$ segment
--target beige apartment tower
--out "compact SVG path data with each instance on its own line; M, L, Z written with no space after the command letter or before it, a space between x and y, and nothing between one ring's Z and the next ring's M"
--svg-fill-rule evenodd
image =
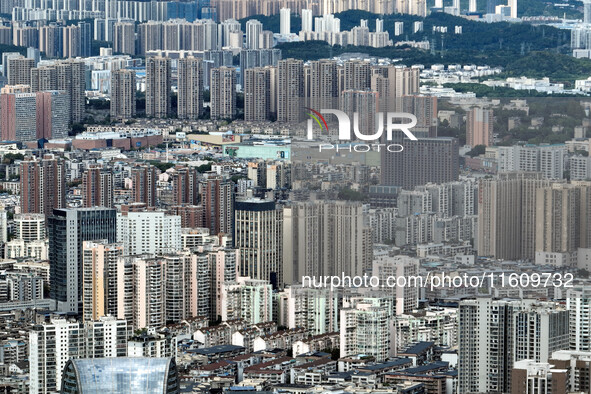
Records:
M303 110L304 88L304 84L303 61L292 58L278 61L277 94L277 119L279 122L292 123L298 123L302 120Z
M532 172L512 172L500 174L495 178L481 180L479 188L478 225L478 240L477 247L479 256L491 256L497 259L533 259L535 255L536 231L536 195L538 189L550 186L551 181L542 179L542 173Z
M371 68L369 62L361 60L351 60L344 63L344 83L343 90L362 90L369 89L371 84Z
M75 58L81 55L81 28L78 26L73 25L64 27L62 31L63 43L62 58Z
M337 67L336 62L329 60L320 60L316 61L312 61L306 71L306 90L305 94L307 98L308 107L317 110L338 108L339 94L337 72Z
M78 123L83 119L86 97L85 93L86 89L85 66L85 62L78 60L65 60L52 65L45 66L31 69L31 91L35 92L53 90L64 91L68 94L70 102L70 123Z
M111 83L111 102L110 104L111 118L116 119L130 119L136 116L136 76L134 71L130 70L118 70L112 72Z
M535 242L536 252L563 253L572 253L581 247L587 249L590 245L590 226L589 208L591 204L591 184L582 182L577 184L556 183L536 190L536 235Z
M479 107L475 107L470 109L467 115L466 137L468 146L474 147L478 145L490 146L493 145L493 127L494 119L492 110L486 109Z
M245 101L244 115L245 121L264 121L269 119L270 115L271 102L270 95L270 78L271 76L270 67L263 67L259 68L252 68L245 70L244 85L244 103Z
M109 315L118 316L118 279L124 280L118 277L117 273L118 259L123 253L123 244L117 243L109 244L107 240L83 241L83 321L94 321L103 316Z
M236 114L236 72L234 68L228 67L221 67L211 70L210 97L211 95L211 119L232 119Z
M380 99L380 110L384 112L402 111L402 96L415 95L419 94L419 69L399 66L381 66L373 69L371 76L371 90L377 91Z
M7 60L7 66L5 71L5 75L7 78L7 85L31 85L31 69L34 68L34 59L29 59L22 56L17 57L9 57Z
M135 24L132 22L117 22L114 26L114 30L113 51L116 53L127 54L132 56L136 56L135 35Z
M165 118L169 116L171 112L171 100L170 96L171 84L171 64L170 59L161 57L149 57L146 62L146 116L156 118Z
M347 275L362 275L365 270L371 267L373 257L372 252L371 237L365 236L371 234L370 228L364 224L364 212L362 203L340 201L316 201L312 202L295 202L289 206L284 208L284 228L283 232L284 270L285 283L299 283L302 276Z
M203 113L203 93L204 79L203 60L198 58L191 57L178 60L178 119L190 119L194 120L199 118Z

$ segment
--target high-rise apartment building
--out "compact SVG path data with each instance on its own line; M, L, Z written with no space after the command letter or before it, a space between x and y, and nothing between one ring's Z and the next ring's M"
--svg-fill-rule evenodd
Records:
M276 287L282 287L283 281L283 246L282 242L283 236L283 209L276 206L275 201L256 200L235 201L234 243L236 248L240 250L240 276L269 281Z
M508 0L508 5L510 8L510 14L511 18L517 18L518 12L517 0Z
M525 172L517 173L501 173L495 178L481 180L478 195L479 202L478 209L478 254L482 256L492 256L498 259L533 259L535 255L536 228L535 224L536 200L536 193L537 189L550 186L550 181L543 179L540 173Z
M63 36L64 31L62 26L60 26L55 23L51 23L51 24L44 26L39 27L39 48L41 52L45 53L46 56L50 58L58 58L63 57L63 45L64 41Z
M393 140L389 143L400 143L405 149L401 152L390 152L385 148L381 153L381 177L383 185L398 186L405 188L411 188L429 183L441 183L457 181L459 177L459 147L457 139L448 137L432 138L420 138L416 141L412 141L403 137L402 132L393 132Z
M302 282L302 276L345 275L362 275L365 270L371 267L371 248L370 243L364 243L364 233L372 231L365 225L363 204L357 202L335 201L314 201L312 202L296 202L284 208L283 221L284 225L283 236L283 244L284 280L286 284Z
M115 71L111 71L111 95L110 108L111 118L116 119L130 119L136 116L136 75L134 71L130 70L117 70Z
M273 48L274 44L274 34L272 31L268 30L263 30L260 34L259 44L259 48L262 49L269 49Z
M87 21L79 21L78 25L80 29L80 52L79 56L84 57L88 57L92 56L92 24Z
M211 101L210 105L211 111L210 113L211 119L232 119L236 114L236 72L234 68L230 67L221 67L216 69L212 69L211 72L210 93Z
M20 191L21 189L20 203L21 213L41 213L47 215L51 215L54 208L62 208L66 206L65 195L66 197L66 174L65 163L52 155L45 155L41 160L29 158L25 158L20 165Z
M551 302L538 302L534 300L507 301L488 298L478 298L471 300L464 300L459 305L459 333L458 370L459 374L458 391L463 393L494 392L511 392L511 371L515 362L519 360L528 359L538 362L547 362L553 352L568 347L568 312L560 306Z
M68 137L69 124L71 120L71 108L70 110L71 101L66 91L44 91L36 93L36 139L64 139Z
M263 67L259 68L251 68L244 71L244 117L245 121L265 121L270 118L271 102L270 92L271 88L271 72L270 68Z
M179 322L196 316L193 309L195 305L197 290L197 279L200 274L195 263L197 259L192 256L183 254L170 254L162 256L165 264L165 305L164 303L166 321Z
M392 310L392 298L373 298L355 297L345 302L340 312L340 357L363 355L375 357L376 362L382 362L395 355L395 343L394 316Z
M49 252L51 285L50 292L51 298L56 299L58 311L78 313L82 312L83 278L83 242L91 240L106 240L110 243L115 242L117 235L117 218L115 209L94 207L96 208L54 209L48 221L49 237Z
M280 299L280 304L278 314L280 324L292 329L299 327L305 328L313 335L320 335L328 333L333 333L339 331L339 298L338 291L334 291L326 288L311 288L307 286L297 285L291 285L283 290L279 295Z
M570 253L575 252L580 247L590 247L586 243L588 236L588 218L582 214L590 203L591 186L579 186L568 184L557 183L536 190L536 211L535 215L536 231L536 239L535 248L536 252Z
M372 275L380 279L380 283L387 283L388 278L397 277L403 277L407 278L418 275L419 269L419 259L406 256L400 256L378 255L374 260L372 264ZM419 296L418 288L414 286L395 286L387 290L393 291L396 301L396 315L408 314L417 309Z
M2 281L3 290L3 294L6 298L3 297L3 301L27 301L42 300L44 297L44 286L47 284L41 276L32 272L9 272L4 277ZM5 351L4 357L7 358L7 352Z
M197 205L199 202L199 186L198 173L196 169L192 167L182 167L174 169L176 171L172 174L173 200L176 205L184 205L182 204Z
M266 181L266 188L273 190L291 187L291 166L287 163L283 161L278 161L274 162L271 162L266 165L266 173L265 177Z
M82 282L83 321L90 321L98 320L101 316L119 316L119 309L123 307L118 302L119 295L118 290L122 291L124 290L118 282L123 280L118 274L120 269L118 262L123 253L123 245L119 243L110 243L105 240L83 241Z
M39 28L30 26L13 26L13 42L15 45L22 46L30 47L39 48L40 39Z
M204 70L203 61L199 58L190 57L178 60L178 117L181 119L198 119L203 113L203 100Z
M344 81L343 90L365 90L371 88L371 70L369 62L362 60L351 60L344 63Z
M170 95L171 87L171 64L170 59L161 57L149 57L146 61L146 116L157 118L167 118L171 113L171 99Z
M50 90L55 90L66 91L70 98L70 121L73 123L78 123L82 121L85 107L86 97L86 70L84 62L79 60L69 60L61 62L56 65L57 87Z
M292 58L278 61L277 92L277 119L279 122L292 123L298 123L302 120L304 99L304 81L303 64L302 60Z
M380 103L380 110L386 112L401 111L403 102L402 97L410 95L419 95L419 69L391 65L393 66L385 66L374 68L371 77L371 90L378 92Z
M131 22L117 22L114 26L113 49L114 52L134 56L136 55L135 24L136 23Z
M125 255L154 254L160 254L176 252L181 249L181 237L180 216L167 215L164 211L131 211L117 214L117 241L123 243L125 247Z
M29 85L7 85L0 90L0 127L2 131L2 139L9 141L34 141L38 139L59 139L67 137L69 125L71 118L70 99L66 92L51 90L32 93ZM31 108L35 101L35 109Z
M480 107L473 107L468 111L466 129L466 144L472 147L479 145L492 146L493 144L493 126L494 122L493 111L491 110Z
M139 54L145 54L150 51L176 51L180 50L195 51L221 50L221 40L218 40L218 25L214 21L205 19L193 22L182 21L178 20L158 21L151 20L138 26L138 46ZM240 41L240 48L242 45L242 38ZM230 35L236 32L231 32Z
M339 85L339 79L337 76L337 67L336 62L329 60L320 60L311 62L306 74L306 83L305 92L307 99L308 106L318 111L322 109L333 109L338 108L339 94L340 96Z
M221 43L220 41L222 47L230 47L230 34L242 31L241 30L241 23L234 19L229 19L223 21L219 24L221 32ZM254 22L261 23L257 20L251 19L246 22L246 32L247 36L246 40L247 42L246 47L250 48L249 43L248 45L249 37L249 26L252 26Z
M140 202L146 204L146 206L151 207L156 206L157 202L157 196L156 187L158 179L158 170L156 167L148 165L134 166L131 171L132 185L132 198L133 202Z
M98 165L92 165L83 173L82 179L83 207L113 207L113 176L111 171L104 169Z
M113 316L103 316L94 321L85 322L82 329L84 334L85 348L85 352L83 357L90 358L104 358L125 357L127 353L126 343L131 331L131 327L125 319L118 319Z
M402 106L402 112L413 114L417 117L417 124L412 130L415 135L420 136L437 137L438 115L437 97L421 95L405 95L400 99Z
M302 9L301 12L301 31L308 32L314 31L313 30L313 11L310 9Z
M63 27L62 34L63 43L62 46L62 53L60 57L67 58L75 58L81 56L82 41L81 30L81 26L71 25Z
M168 211L169 214L176 215L181 217L181 228L204 228L204 216L203 207L200 205L176 205L171 207Z
M251 68L271 66L277 66L278 62L281 58L281 51L277 49L272 49L244 49L240 51L240 79L239 83L244 89L246 70Z
M23 239L25 242L42 240L46 238L46 220L45 215L37 213L30 213L26 214L23 213L14 215L15 229L15 235L16 239Z
M69 359L78 357L84 353L84 337L83 333L80 329L80 323L76 322L69 322L64 319L53 319L50 324L36 325L29 334L30 391L32 393L46 393L57 392L61 386L61 379L62 371Z
M0 96L0 121L1 139L4 141L19 141L24 142L35 141L37 138L37 126L35 116L31 116L36 113L36 95L33 93L2 93Z
M377 92L366 90L346 90L341 93L341 104L339 108L349 116L349 119L357 119L350 126L364 135L374 135L378 124L378 118L379 114L377 110L378 106L378 97ZM353 135L354 130L351 130Z
M86 88L86 81L85 62L78 60L62 60L46 66L35 68L31 70L31 87L33 92L52 90L64 91L68 94L70 101L70 123L77 123L81 121L84 113L86 98L85 92Z
M31 85L31 69L35 67L34 59L30 59L23 56L8 57L4 74L7 78L7 85Z
M8 59L11 58L19 58L23 55L19 52L4 52L1 57L2 61L2 70L3 68L2 75L6 77L7 77Z
M566 297L566 307L569 312L569 328L570 338L569 349L576 351L587 352L591 352L591 288L584 286L578 286L567 290Z
M459 350L458 354L459 368L459 391L464 392L486 392L491 391L504 392L509 390L508 373L512 364L511 344L509 343L510 317L506 315L508 307L506 303L485 298L461 302L459 309Z
M281 8L280 11L280 34L283 35L289 35L291 32L291 10L288 8Z
M498 147L497 155L498 169L499 172L521 171L539 171L546 179L564 179L565 175L565 161L568 154L565 144L558 144L554 145L542 145L538 146L532 145L517 145L506 147Z
M267 322L272 320L273 312L273 290L272 286L267 280L259 279L253 279L245 277L239 277L235 281L225 282L221 285L221 317L222 321L241 319L245 321L249 324L257 324Z
M235 249L224 248L209 252L207 256L211 274L210 294L209 313L210 318L216 320L221 318L222 314L222 288L224 283L236 281L238 272L238 265L240 261L240 251ZM198 289L205 287L198 284ZM198 316L204 316L200 312Z
M263 26L261 22L255 19L251 19L246 22L246 43L245 47L248 49L260 49L260 36L263 30Z
M31 69L31 91L34 92L42 91L51 90L57 89L57 70L55 67L47 65L49 66L42 66Z
M577 155L570 157L570 174L571 180L576 181L580 181L591 180L591 157Z
M199 279L210 280L206 272L200 271L198 255L180 254L166 254L162 256L152 257L151 255L137 256L131 259L132 271L131 277L133 292L132 296L133 326L138 328L151 327L157 328L163 326L168 321L180 321L197 316L199 301L209 302L209 297L202 298L203 294L199 292ZM207 256L204 256L204 261L207 267Z
M129 332L126 320L118 320L113 317L104 317L97 321L82 323L54 317L49 323L35 325L29 333L29 341L30 383L29 392L44 394L59 392L62 388L62 373L69 360L81 358L102 358L123 357L127 356L127 339Z
M221 177L217 176L210 176L200 183L200 198L204 213L204 226L210 229L211 234L215 235L221 233L230 234L234 233L233 225L234 213L234 201L233 186L232 182Z

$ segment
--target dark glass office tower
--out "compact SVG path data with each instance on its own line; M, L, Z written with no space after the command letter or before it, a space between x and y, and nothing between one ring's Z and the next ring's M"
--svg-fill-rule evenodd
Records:
M82 273L82 241L97 240L107 240L111 243L116 241L116 209L94 207L96 208L54 209L53 214L48 220L49 238L49 251L51 286L50 293L51 298L56 300L58 311L81 313Z

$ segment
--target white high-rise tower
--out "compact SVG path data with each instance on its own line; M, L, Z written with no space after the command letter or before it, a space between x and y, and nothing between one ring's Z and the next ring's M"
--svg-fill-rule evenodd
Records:
M586 23L591 23L591 0L585 0L583 1L584 13L584 17L583 22Z
M313 29L312 23L313 19L313 14L311 9L302 9L301 13L302 25L301 30L304 31L312 31Z
M517 18L517 0L508 0L508 6L511 7L511 18Z
M289 35L291 31L290 20L291 14L291 10L288 8L281 8L280 11L280 34L283 35Z

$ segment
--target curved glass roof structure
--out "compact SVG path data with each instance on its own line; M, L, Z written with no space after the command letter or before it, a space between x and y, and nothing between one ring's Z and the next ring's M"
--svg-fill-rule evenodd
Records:
M66 364L62 381L62 393L95 394L113 393L140 394L156 394L179 393L179 388L178 376L175 362L170 358L144 358L140 357L134 358L120 357L118 358L72 359Z

